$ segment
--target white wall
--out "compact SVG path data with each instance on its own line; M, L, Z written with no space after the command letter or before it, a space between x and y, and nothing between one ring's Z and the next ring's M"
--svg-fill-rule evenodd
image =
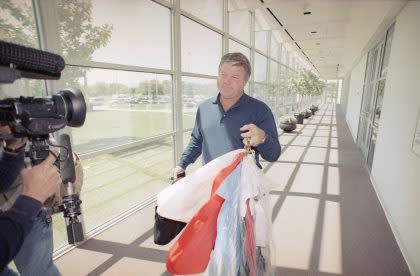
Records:
M350 84L349 90L347 107L346 120L354 140L356 140L357 136L358 127L360 111L361 104L363 92L363 86L367 56L368 55L364 55L360 60L353 70L351 71Z
M344 114L346 114L347 110L349 94L350 84L350 80L351 74L350 72L346 74L342 80L340 106L340 107Z
M397 17L390 55L388 76L386 82L381 119L371 175L377 192L400 247L409 265L413 275L420 275L420 158L411 151L417 116L420 109L420 38L418 27L420 23L420 2L410 1Z

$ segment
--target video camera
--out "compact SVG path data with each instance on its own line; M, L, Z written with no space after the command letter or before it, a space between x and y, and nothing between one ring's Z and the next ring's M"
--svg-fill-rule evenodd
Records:
M50 97L40 98L29 97L9 98L0 100L0 123L6 123L11 127L12 135L3 135L2 139L6 140L21 137L27 137L29 141L29 149L25 152L25 156L29 157L33 165L39 164L49 156L50 146L63 148L56 163L60 170L60 174L68 194L62 197L63 204L47 211L51 214L63 211L66 224L68 239L69 243L73 244L84 240L83 224L80 218L81 214L81 201L75 191L75 169L72 150L69 135L63 134L58 136L58 145L52 144L49 138L51 134L67 126L74 127L79 127L83 125L86 117L86 105L83 95L79 89L65 89ZM66 63L61 56L47 52L10 43L0 41L0 83L12 83L17 79L22 78L49 79L59 79Z

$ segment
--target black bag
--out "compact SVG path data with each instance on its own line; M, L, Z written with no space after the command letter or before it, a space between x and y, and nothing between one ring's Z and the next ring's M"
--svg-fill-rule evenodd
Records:
M186 223L165 218L161 216L157 213L157 205L155 208L155 213L154 236L154 243L158 245L166 245L180 233L184 227L185 227Z

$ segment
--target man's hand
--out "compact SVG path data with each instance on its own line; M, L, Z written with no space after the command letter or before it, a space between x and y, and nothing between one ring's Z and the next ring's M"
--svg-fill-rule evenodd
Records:
M174 183L185 176L185 170L179 166L177 166L173 169L172 174L172 175L171 179L173 183Z
M42 203L56 191L58 186L62 182L58 169L54 164L56 158L54 155L50 154L42 163L29 169L24 169L21 173L23 185L23 190L22 194L34 198Z
M7 149L5 150L11 150L12 152L22 147L26 144L27 140L27 138L25 137L23 138L18 138L5 141L3 141L3 147ZM9 125L0 125L0 134L3 135L11 134L12 133Z
M248 124L241 127L240 130L242 132L241 135L244 138L243 141L244 144L247 144L247 141L249 141L251 146L256 147L261 144L265 142L266 136L265 132L254 124Z

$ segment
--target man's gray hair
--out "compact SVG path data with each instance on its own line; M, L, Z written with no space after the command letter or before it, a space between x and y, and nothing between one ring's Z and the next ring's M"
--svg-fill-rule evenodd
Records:
M248 81L251 74L251 66L249 61L247 57L243 54L238 52L233 52L235 53L228 53L224 55L221 59L219 66L219 73L220 73L222 65L225 63L230 63L234 66L238 66L242 67L245 71L245 80Z

